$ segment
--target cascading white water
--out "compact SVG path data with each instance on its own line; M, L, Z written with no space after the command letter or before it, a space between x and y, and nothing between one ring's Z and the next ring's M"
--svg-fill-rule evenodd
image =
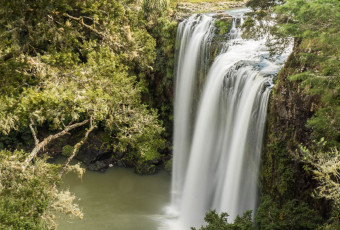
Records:
M177 57L176 64L177 62L176 76L186 76L184 77L177 77L175 103L177 105L175 109L175 124L176 128L174 134L174 152L178 152L185 153L190 152L190 146L192 131L193 119L192 115L193 105L194 86L197 81L196 78L200 71L206 72L205 64L209 49L209 37L212 33L213 26L213 22L212 18L204 15L193 15L193 16L181 23L178 28L177 43L180 39L181 43ZM173 157L172 194L172 202L179 206L180 198L182 195L184 180L188 159L188 154L178 154Z
M172 208L178 212L176 223L169 228L182 230L203 225L205 213L215 208L218 212L228 212L230 220L247 210L255 210L257 198L257 181L259 165L266 115L267 105L272 83L272 77L278 72L288 55L288 51L281 56L274 59L269 57L269 52L264 40L245 40L241 38L242 31L236 26L237 22L242 23L243 18L242 13L235 12L231 30L221 52L215 59L209 69L208 60L211 39L214 35L214 15L195 15L180 23L177 40L179 48L177 56L175 106L174 145L173 175L172 184ZM202 72L207 73L202 94L197 93L197 79ZM199 97L199 103L197 109L195 102Z

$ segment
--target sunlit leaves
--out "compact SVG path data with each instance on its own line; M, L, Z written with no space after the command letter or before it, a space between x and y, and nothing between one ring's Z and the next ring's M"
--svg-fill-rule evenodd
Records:
M25 9L21 9L17 12L12 10L0 12L4 19L1 25L2 30L7 31L9 27L19 29L7 32L11 34L13 42L8 44L7 48L21 42L22 46L16 46L21 52L20 56L14 56L0 65L10 81L6 80L0 89L11 93L3 97L3 102L0 107L0 132L7 133L20 125L27 126L32 118L35 125L42 126L48 124L50 130L57 130L72 122L83 120L92 117L94 122L104 124L115 138L114 147L124 151L127 147L135 149L140 155L150 152L155 152L162 147L161 133L163 129L158 121L156 113L151 111L145 106L141 104L140 93L144 86L142 82L138 82L135 76L140 71L150 71L155 58L155 41L143 27L143 23L134 10L141 6L139 2L125 1L95 1L91 0L81 1L51 1L35 3L25 0L22 4L27 6L26 11L31 17L25 18ZM3 10L10 6L15 9L21 7L16 1L9 4L0 4ZM16 78L36 80L16 85ZM19 31L30 30L34 31L22 37ZM19 68L13 71L14 66L9 64L13 59ZM17 78L8 70L19 73ZM1 52L9 51L4 46ZM39 12L33 16L31 10ZM154 145L150 139L160 143Z
M309 148L302 146L301 145L299 151L302 156L303 161L310 166L306 170L313 172L314 177L318 182L318 186L315 191L315 195L319 198L324 198L333 201L336 208L340 213L340 155L339 150L335 148L325 152L325 147L326 143L323 138L319 142L315 142L314 145Z
M73 203L76 198L67 191L60 191L53 185L59 183L60 179L57 174L58 167L52 164L46 163L44 159L36 159L35 164L30 166L23 170L22 163L26 156L25 152L19 151L10 152L8 151L0 151L0 229L56 229L55 216L55 212L61 212L82 218L82 213L77 205Z

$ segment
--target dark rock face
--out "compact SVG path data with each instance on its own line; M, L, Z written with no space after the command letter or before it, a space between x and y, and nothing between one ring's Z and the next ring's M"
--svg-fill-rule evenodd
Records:
M146 161L139 163L135 169L136 173L144 175L150 175L155 173L159 170L158 169L155 164L155 163L159 163L158 162Z
M152 160L143 160L138 158L138 154L129 151L125 152L113 152L111 137L102 129L98 128L92 132L86 142L81 147L75 158L76 159L84 163L87 170L104 172L108 167L119 167L134 168L136 173L144 175L150 175L157 172L171 156L171 151L170 149L171 143L167 142L166 148L160 152L162 157ZM55 155L62 155L63 149L65 146L69 146L73 150L73 146L82 139L85 131L81 128L76 130L69 135L51 143L47 151L52 153Z
M87 170L98 171L103 171L108 168L110 164L114 165L114 157L113 159L114 154L112 149L109 144L109 136L102 130L98 130L91 134L89 138L83 145L80 149L76 157L79 160L83 162L87 165Z
M87 140L81 147L75 158L85 164L88 170L98 171L102 171L108 168L110 164L114 164L114 153L109 143L110 140L108 135L101 129L95 129L89 136ZM74 130L71 134L51 143L48 149L49 152L52 152L57 155L62 154L64 146L70 146L71 148L83 138L84 132L83 127L78 129Z
M105 160L103 161L95 161L94 163L90 163L87 168L88 170L93 171L104 171L109 167L110 163L110 161Z
M311 130L306 127L307 120L312 117L314 113L320 105L320 97L307 95L302 87L300 87L298 82L289 81L288 77L298 72L302 64L298 59L300 41L295 41L293 52L288 59L284 67L278 76L270 100L267 122L266 138L264 148L264 154L262 158L262 166L260 180L261 193L270 195L280 206L289 200L296 199L308 203L314 209L319 211L322 216L327 213L325 201L313 199L311 195L316 186L315 182L311 175L304 170L302 163L297 160L296 153L299 143L308 146L311 142Z
M100 131L93 132L88 139L83 145L80 149L78 154L77 154L76 158L81 161L88 165L89 164L107 157L109 155L111 156L113 153L108 143L105 143L105 141L108 137L106 133L104 131L98 130Z

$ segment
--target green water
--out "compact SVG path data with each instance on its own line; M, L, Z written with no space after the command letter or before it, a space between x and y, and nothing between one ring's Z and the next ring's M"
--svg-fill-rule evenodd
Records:
M79 204L83 211L84 215L83 220L62 218L58 221L58 230L141 230L155 230L159 224L159 220L164 208L169 202L170 177L167 173L163 172L150 176L140 176L135 174L132 169L118 168L110 168L104 173L100 173L87 171L81 181L75 174L68 174L64 176L64 187L68 187L76 196L80 198Z

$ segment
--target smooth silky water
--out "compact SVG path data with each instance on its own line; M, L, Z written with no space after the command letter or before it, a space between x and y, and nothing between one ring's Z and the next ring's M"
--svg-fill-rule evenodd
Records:
M145 230L154 230L158 228L160 217L159 215L164 207L169 202L170 180L170 176L165 172L160 172L155 175L149 176L142 176L135 174L132 169L120 168L109 168L105 173L101 173L89 171L85 172L81 181L73 172L68 174L63 177L63 188L67 188L80 199L78 202L84 214L83 220L67 218L63 216L58 222L58 229L61 230Z
M273 83L273 78L282 67L290 52L290 48L284 51L282 55L270 57L265 38L258 40L248 40L242 39L242 31L240 27L244 20L244 14L248 9L239 9L226 12L233 16L231 29L215 59L210 64L209 59L210 48L215 34L214 23L216 19L213 14L203 14L193 15L179 24L176 45L179 49L177 53L177 63L175 68L176 78L174 129L174 153L171 204L168 208L169 218L160 229L182 230L188 229L192 226L199 227L204 224L204 216L207 211L215 209L218 213L228 212L230 221L247 210L255 210L258 197L258 188L257 184L259 165L262 147L268 100Z

